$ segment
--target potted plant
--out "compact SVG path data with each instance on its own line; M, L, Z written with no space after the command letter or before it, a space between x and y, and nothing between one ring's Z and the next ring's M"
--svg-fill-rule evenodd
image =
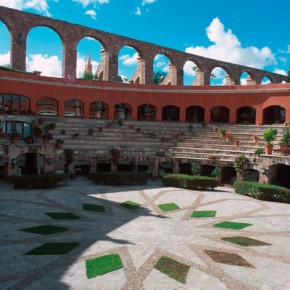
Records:
M218 129L219 132L222 137L224 137L226 133L226 129L222 127Z
M237 172L241 174L242 174L244 165L247 161L247 158L243 155L241 155L235 158L234 166Z
M263 140L265 143L265 151L267 155L271 155L272 154L273 146L272 141L274 141L276 137L277 133L277 129L276 129L272 127L264 131L263 136Z
M238 139L234 139L234 144L235 146L239 146L240 142Z
M61 149L62 147L63 142L64 144L64 140L59 138L57 139L56 140L55 146L57 149Z
M290 137L290 130L287 128L284 132L280 142L279 144L282 148L282 146L287 146L289 145Z

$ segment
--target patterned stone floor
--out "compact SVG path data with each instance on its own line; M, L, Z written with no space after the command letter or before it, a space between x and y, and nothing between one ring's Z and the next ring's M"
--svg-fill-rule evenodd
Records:
M233 193L232 189L221 187L213 191L193 191L163 187L160 182L150 182L144 187L118 187L98 186L85 179L77 179L69 182L67 186L46 190L35 190L15 191L10 184L0 183L1 202L0 206L1 222L1 238L0 289L52 289L56 290L69 289L107 289L111 290L124 289L138 290L143 289L169 290L174 289L278 289L285 290L290 288L290 206L286 204L263 202ZM110 262L105 265L100 263L110 254L119 261L117 266ZM177 277L162 269L162 260L167 268L178 271ZM97 263L89 275L86 269L86 265ZM36 232L40 229L52 231L44 234ZM48 248L53 245L53 249L43 253ZM105 270L106 274L94 273ZM69 247L65 247L63 243L69 243Z

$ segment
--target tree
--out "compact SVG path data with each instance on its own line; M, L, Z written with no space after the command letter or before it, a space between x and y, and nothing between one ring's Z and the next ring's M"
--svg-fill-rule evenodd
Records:
M97 80L96 75L95 77L92 73L85 71L79 75L79 79L88 80Z
M286 80L289 84L290 82L290 68L289 68L287 78Z
M162 71L156 71L158 72L154 72L153 75L153 83L155 84L159 84L157 85L161 84L167 75L168 74Z

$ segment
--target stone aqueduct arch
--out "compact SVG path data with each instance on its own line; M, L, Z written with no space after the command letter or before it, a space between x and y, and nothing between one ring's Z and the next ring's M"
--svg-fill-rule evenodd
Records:
M216 67L221 67L226 71L227 75L226 85L240 85L240 76L246 71L251 78L250 84L260 84L264 77L268 77L272 83L280 83L286 79L286 76L243 66L207 58L187 53L141 41L74 24L12 9L0 6L0 19L7 27L11 36L11 66L16 69L25 70L26 64L26 42L29 31L34 27L43 26L50 28L56 32L62 41L63 49L63 67L62 74L63 78L75 79L76 75L77 47L79 41L86 37L94 38L100 42L102 46L102 59L96 74L104 81L117 82L118 66L118 56L120 49L125 46L129 46L135 49L139 54L138 66L132 78L133 82L137 82L141 84L151 84L153 72L153 59L158 54L165 54L170 60L170 69L169 74L166 79L166 84L177 85L183 85L183 68L186 61L193 61L197 67L197 75L194 85L209 85L211 72Z

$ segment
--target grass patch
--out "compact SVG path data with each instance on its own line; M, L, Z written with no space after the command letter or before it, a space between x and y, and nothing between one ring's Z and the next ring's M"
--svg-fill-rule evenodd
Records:
M60 212L53 212L49 213L45 213L45 214L54 219L59 220L75 220L80 219L80 217L72 213Z
M154 267L156 269L163 273L171 278L172 278L181 283L185 284L186 282L186 278L190 267L184 264L180 263L179 262L168 257L162 256L158 261Z
M128 209L134 210L140 207L141 205L132 201L126 201L120 204L120 206L121 206Z
M108 255L86 261L86 274L88 279L90 279L100 275L104 275L105 274L119 269L123 267L123 265L120 256L117 254L112 254Z
M211 217L215 217L216 215L216 211L194 211L191 216L191 217L196 218Z
M89 204L83 204L83 209L85 210L99 212L105 212L105 207L101 205Z
M216 227L230 229L236 230L240 230L247 227L252 225L253 224L244 223L230 222L227 221L213 225Z
M75 242L72 242L68 243L48 243L44 244L41 246L33 249L25 254L26 255L62 255L66 254L71 251L78 246L79 246L79 243Z
M69 231L69 229L64 227L60 227L51 225L41 225L43 226L39 226L28 228L20 229L20 231L21 231L38 234L45 235L49 235L57 233L66 232L64 231Z
M225 237L220 239L231 243L236 244L247 247L250 246L257 246L272 245L258 240L257 240L246 237Z
M166 204L161 204L157 206L164 212L171 211L181 208L179 206L174 203L168 203Z

